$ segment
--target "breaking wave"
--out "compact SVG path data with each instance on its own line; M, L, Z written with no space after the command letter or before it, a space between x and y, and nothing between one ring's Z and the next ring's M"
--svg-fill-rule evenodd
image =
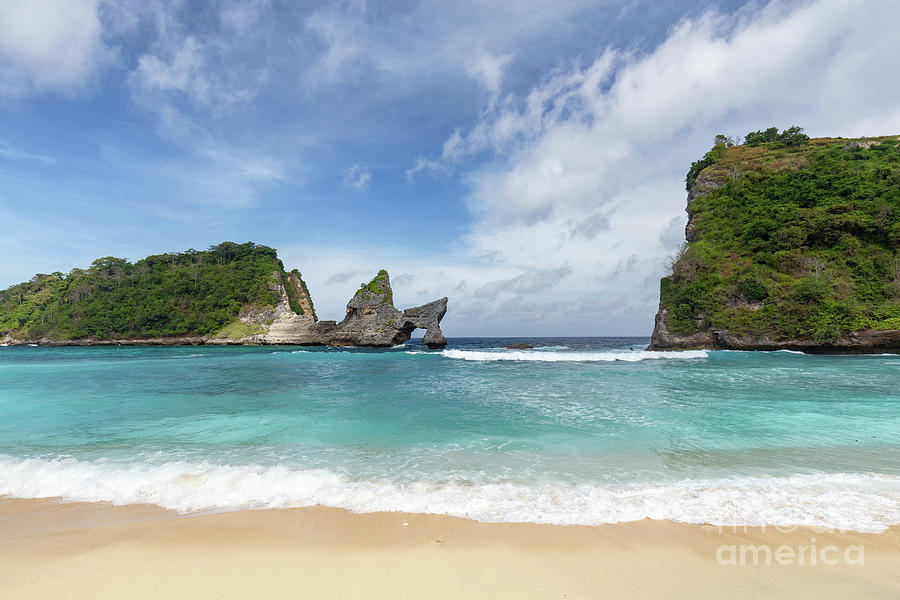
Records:
M635 484L616 486L469 482L465 481L400 483L388 480L360 481L326 470L304 470L285 466L235 465L180 462L153 464L145 462L79 461L73 458L42 459L0 456L0 495L29 498L59 497L67 501L102 501L118 504L148 503L182 512L298 507L320 505L344 508L356 512L396 511L450 515L490 522L522 522L593 525L639 520L646 518L718 525L742 525L813 526L877 532L900 522L900 476L846 473L678 481L660 484Z
M615 361L636 362L645 360L666 359L693 359L708 358L708 353L702 350L686 351L601 351L579 352L552 352L537 350L519 350L485 351L449 349L442 351L442 355L447 358L474 361L528 361L551 362L611 362Z

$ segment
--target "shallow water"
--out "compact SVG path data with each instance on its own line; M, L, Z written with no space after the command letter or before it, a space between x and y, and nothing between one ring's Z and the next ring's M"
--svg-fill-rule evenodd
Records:
M813 356L784 352L645 352L647 338L526 339L535 350L503 350L514 339L452 339L445 351L429 351L416 341L392 350L273 347L192 347L0 348L0 495L149 503L185 511L324 504L359 511L392 510L445 513L485 520L596 524L649 517L726 524L801 524L876 531L900 521L900 356Z

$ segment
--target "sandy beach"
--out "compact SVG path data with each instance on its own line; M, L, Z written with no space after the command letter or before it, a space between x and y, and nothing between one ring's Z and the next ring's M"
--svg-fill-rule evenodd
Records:
M890 598L900 596L900 527L879 534L766 528L733 529L649 520L597 527L483 523L438 515L391 513L355 514L332 508L273 509L187 516L149 506L117 506L0 498L0 596L4 599L55 598L539 598Z

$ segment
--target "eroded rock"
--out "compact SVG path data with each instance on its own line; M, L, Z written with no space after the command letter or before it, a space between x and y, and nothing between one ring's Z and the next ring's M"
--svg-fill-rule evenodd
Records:
M440 322L446 313L448 298L444 298L400 312L394 305L392 289L387 271L381 270L369 283L361 286L347 304L345 317L339 324L332 321L316 322L311 318L293 313L287 305L286 297L276 310L276 315L267 333L261 336L260 343L378 347L391 347L408 341L414 329L426 329L423 341L430 349L445 348L446 340L440 328Z

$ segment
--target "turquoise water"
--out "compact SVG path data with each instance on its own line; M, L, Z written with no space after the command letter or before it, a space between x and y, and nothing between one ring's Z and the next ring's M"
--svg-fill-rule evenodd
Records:
M538 349L522 351L502 350L508 339L454 339L445 351L431 352L415 342L390 350L271 347L184 347L0 348L0 495L157 504L185 512L324 504L359 511L392 510L444 513L486 520L593 524L649 518L729 524L803 524L876 531L900 521L900 356L810 356L785 352L643 352L647 339L529 339Z

